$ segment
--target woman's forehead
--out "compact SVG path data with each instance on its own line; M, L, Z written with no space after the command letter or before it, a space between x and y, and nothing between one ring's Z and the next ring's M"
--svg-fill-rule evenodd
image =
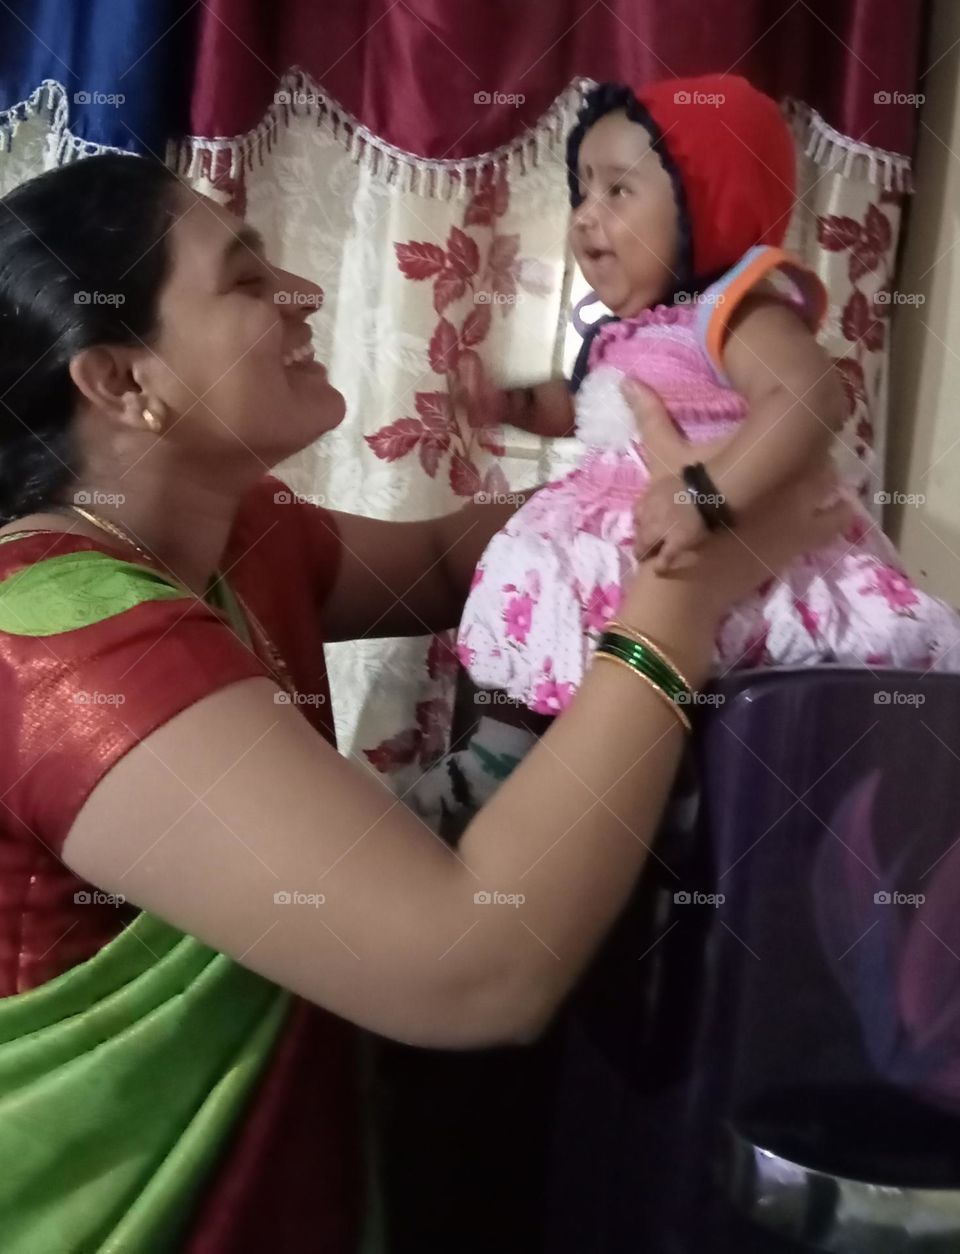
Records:
M183 278L191 274L209 276L219 274L235 255L244 251L257 252L262 249L262 242L258 233L222 205L189 189L183 189L178 197L177 216L170 232L172 261L174 273L180 272Z

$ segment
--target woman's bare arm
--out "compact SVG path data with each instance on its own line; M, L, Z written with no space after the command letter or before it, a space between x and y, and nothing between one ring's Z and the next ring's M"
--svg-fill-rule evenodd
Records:
M373 775L341 757L317 735L292 705L274 703L275 690L265 678L238 683L201 701L156 731L118 763L92 792L68 836L62 856L78 874L167 920L297 993L378 1032L414 1043L462 1047L528 1039L540 1030L589 958L632 888L656 831L681 749L682 734L672 712L654 691L618 666L596 664L572 704L470 825L456 853L440 842ZM628 588L622 614L668 647L695 684L704 678L712 651L713 628L723 609L790 557L829 539L845 519L813 516L813 503L823 495L823 481L790 489L756 522L710 541L695 571L664 581L643 569Z
M331 511L342 545L337 579L323 606L325 640L333 641L367 638L427 635L457 626L475 567L488 542L525 500L524 494L511 494L506 502L470 502L458 510L435 519L407 523L387 521Z

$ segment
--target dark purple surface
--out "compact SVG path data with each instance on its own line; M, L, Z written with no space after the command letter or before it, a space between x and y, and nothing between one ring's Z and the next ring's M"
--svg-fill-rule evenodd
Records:
M703 717L696 743L702 798L696 822L668 824L638 895L572 1006L550 1167L545 1248L553 1254L687 1253L736 1254L800 1249L749 1228L723 1200L721 1136L727 1122L783 1155L832 1172L902 1185L960 1185L960 855L951 852L960 838L960 677L823 669L813 672L755 672L719 687L726 703ZM724 893L723 904L680 904L675 892ZM874 902L874 892L923 894L922 905Z

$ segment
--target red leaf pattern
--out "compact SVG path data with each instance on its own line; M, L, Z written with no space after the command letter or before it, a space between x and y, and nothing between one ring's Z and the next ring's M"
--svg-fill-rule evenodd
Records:
M831 251L844 251L852 247L860 240L862 232L861 225L855 219L842 216L826 215L817 219L817 238L821 246Z
M429 361L434 372L444 375L456 366L459 350L459 338L456 330L452 323L445 318L441 318L430 341L429 350Z
M404 276L413 280L421 280L430 278L442 271L446 260L444 250L433 244L421 242L395 243L395 251L400 269Z
M479 250L475 241L463 231L456 227L452 227L447 242L447 257L451 269L465 278L470 278L477 273L479 266Z
M412 451L424 434L424 424L417 418L401 418L371 435L366 435L364 439L378 457L386 461L392 462Z
M450 485L456 495L466 497L473 497L481 489L481 481L479 473L474 463L458 453L454 453L451 461L450 474Z

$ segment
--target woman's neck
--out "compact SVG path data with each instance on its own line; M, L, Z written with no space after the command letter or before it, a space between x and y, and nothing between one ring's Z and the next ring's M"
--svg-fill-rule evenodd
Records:
M136 475L129 470L119 482L105 485L101 476L95 488L90 480L78 482L63 500L60 521L70 520L69 531L113 542L118 549L129 548L132 560L147 560L202 598L215 574L221 569L223 555L244 488L239 485L231 488L196 484L183 477L167 476L153 481L148 474ZM108 530L112 527L123 534L125 540Z

